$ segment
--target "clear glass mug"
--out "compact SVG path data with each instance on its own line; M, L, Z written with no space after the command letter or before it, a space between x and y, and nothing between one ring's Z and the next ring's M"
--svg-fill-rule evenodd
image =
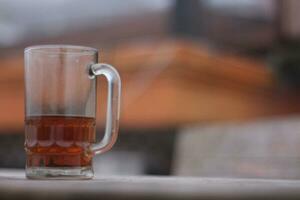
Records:
M98 63L98 53L97 49L87 47L67 45L40 45L26 48L24 52L25 60L25 140L26 162L26 177L36 179L52 178L59 179L88 179L93 177L93 173L92 160L94 155L108 151L113 145L117 139L119 118L121 82L118 72L111 65ZM108 82L108 90L105 134L101 142L96 143L96 129L95 125L96 109L96 78L99 74L105 76Z

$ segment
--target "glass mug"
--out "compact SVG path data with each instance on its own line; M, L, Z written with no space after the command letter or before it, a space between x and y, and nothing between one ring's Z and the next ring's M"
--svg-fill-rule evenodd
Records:
M98 50L93 48L87 47L67 45L40 45L26 48L24 52L25 60L25 140L26 162L26 174L27 178L38 179L50 178L59 179L89 179L93 177L92 159L94 155L108 151L113 145L117 139L119 118L121 81L118 73L111 65L98 63ZM107 103L106 124L105 133L101 142L96 143L96 129L95 125L96 109L96 78L99 74L105 76L108 82L108 92Z

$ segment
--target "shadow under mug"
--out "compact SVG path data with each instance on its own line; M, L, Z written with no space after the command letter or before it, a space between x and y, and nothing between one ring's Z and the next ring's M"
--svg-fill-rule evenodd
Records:
M25 60L25 140L26 162L26 177L34 179L45 179L49 178L60 179L90 179L94 176L92 164L93 156L100 153L107 151L111 148L117 139L119 118L121 82L118 72L111 66L107 64L98 63L98 50L93 48L80 46L64 45L40 45L26 48L24 52ZM97 75L104 75L108 82L108 91L105 134L101 142L96 142L96 80Z

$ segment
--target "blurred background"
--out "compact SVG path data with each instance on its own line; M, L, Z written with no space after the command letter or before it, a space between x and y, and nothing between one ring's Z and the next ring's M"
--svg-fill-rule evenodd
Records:
M23 49L27 46L41 44L69 44L89 46L100 49L100 61L114 65L120 73L123 82L120 129L120 137L112 151L95 158L95 170L98 175L174 175L183 176L300 179L300 173L300 28L300 1L296 0L129 0L92 0L88 1L68 0L34 1L0 0L0 168L25 168L25 155L23 150L24 134L24 106ZM104 131L106 83L102 78L99 82L97 127L98 135Z

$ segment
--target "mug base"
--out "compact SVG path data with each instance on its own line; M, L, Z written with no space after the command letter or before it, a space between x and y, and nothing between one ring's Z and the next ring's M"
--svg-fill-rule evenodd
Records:
M47 167L28 167L30 168L26 168L25 173L26 171L26 177L29 179L60 179L69 180L88 179L92 179L94 175L92 167L78 167L74 168L66 167L55 168Z

